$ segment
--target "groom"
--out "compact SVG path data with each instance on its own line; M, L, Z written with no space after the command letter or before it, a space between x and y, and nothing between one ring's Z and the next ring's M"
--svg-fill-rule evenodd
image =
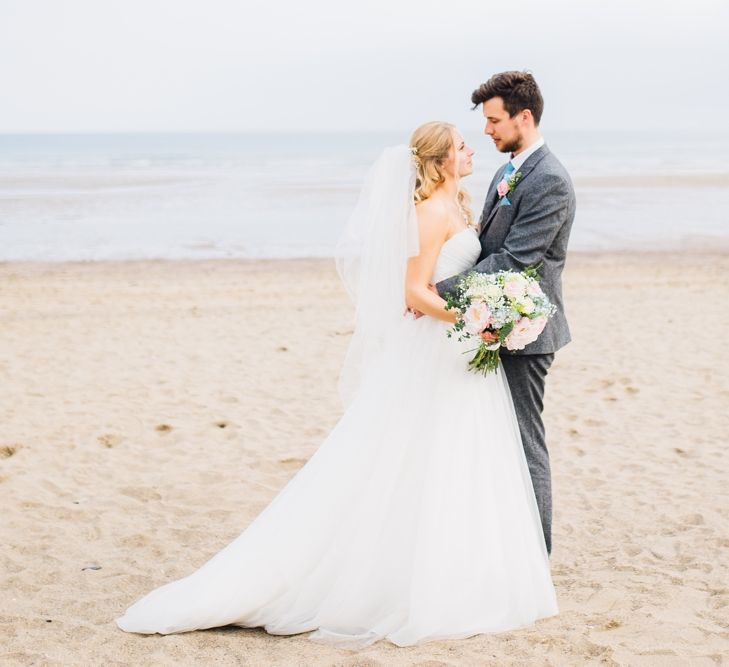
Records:
M570 232L575 213L575 195L568 172L546 146L538 130L544 102L535 79L528 72L508 71L494 75L471 94L475 109L481 104L486 122L484 133L491 137L498 151L509 154L511 160L496 172L489 188L480 221L481 254L473 270L486 273L508 270L520 271L530 265L539 265L540 285L557 309L538 339L521 350L510 352L501 347L501 360L510 388L540 514L547 550L551 555L551 526L552 510L550 466L542 414L545 378L554 358L555 352L571 340L563 306L561 280ZM452 291L464 273L438 283L435 287L441 296Z

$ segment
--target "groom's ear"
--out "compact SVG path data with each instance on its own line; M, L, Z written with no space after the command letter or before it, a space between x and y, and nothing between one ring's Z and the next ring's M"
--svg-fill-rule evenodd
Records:
M535 120L533 113L530 109L527 108L520 111L517 115L520 115L522 122L529 124L533 123L535 127L539 125Z

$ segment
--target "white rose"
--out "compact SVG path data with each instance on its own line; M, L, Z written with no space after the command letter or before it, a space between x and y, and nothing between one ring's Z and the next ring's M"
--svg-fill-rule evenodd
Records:
M493 300L498 300L502 295L502 289L497 285L493 284L487 286L484 291L486 298Z
M534 301L529 297L525 297L519 301L519 305L522 313L526 314L530 314L534 311L535 307Z

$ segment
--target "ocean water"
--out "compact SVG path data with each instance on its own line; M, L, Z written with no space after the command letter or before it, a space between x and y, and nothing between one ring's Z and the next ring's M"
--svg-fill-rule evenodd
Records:
M0 135L0 260L97 260L155 258L281 257L329 257L357 197L364 174L385 145L407 142L407 132L336 134L172 134ZM571 241L571 250L697 249L725 244L729 233L729 135L544 131L546 142L568 169L576 186L578 209ZM486 136L473 133L465 137L476 150L474 174L464 182L471 193L477 216L494 170L505 161Z

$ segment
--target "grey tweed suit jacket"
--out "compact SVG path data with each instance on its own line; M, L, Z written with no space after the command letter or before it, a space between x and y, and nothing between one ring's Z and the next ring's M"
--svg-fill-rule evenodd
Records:
M568 241L575 213L576 201L571 179L563 166L544 144L526 160L519 170L521 175L508 198L510 205L498 198L497 187L507 165L502 166L496 173L489 188L480 222L480 238L482 250L477 263L471 270L487 273L508 270L520 271L529 266L542 263L540 270L540 285L557 309L538 339L520 351L508 352L502 347L502 354L541 354L554 353L571 340L563 302L561 275L565 263ZM453 289L468 271L438 283L436 287L442 297Z

